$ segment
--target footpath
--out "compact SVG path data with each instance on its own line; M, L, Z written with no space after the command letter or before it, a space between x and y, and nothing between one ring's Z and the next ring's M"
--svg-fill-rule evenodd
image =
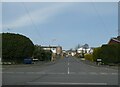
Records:
M113 69L118 70L119 66L117 65L99 65L95 62L94 62L87 60L79 60L82 62L89 65L97 67L103 67Z

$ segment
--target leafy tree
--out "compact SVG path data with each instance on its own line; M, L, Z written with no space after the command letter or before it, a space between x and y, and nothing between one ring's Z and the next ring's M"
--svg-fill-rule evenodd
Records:
M41 46L37 45L34 46L35 49L33 53L33 57L39 59L41 61L47 61L51 60L52 52L51 51L47 51L42 49Z
M5 61L11 61L19 63L24 61L22 60L27 57L31 57L33 53L34 47L34 45L30 39L25 36L19 34L9 33L2 33L2 59L3 63Z

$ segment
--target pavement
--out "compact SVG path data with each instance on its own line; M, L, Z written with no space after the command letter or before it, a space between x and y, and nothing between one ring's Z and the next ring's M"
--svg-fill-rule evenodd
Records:
M84 63L84 62L80 60L75 58L69 57L70 58L66 58L60 59L55 62L51 62L42 64L42 65L38 63L39 64L32 65L28 65L24 67L23 65L22 65L18 67L14 67L10 66L4 67L4 65L1 74L2 72L2 84L5 85L118 85L118 71L117 69L113 69L104 67L99 67Z
M110 65L112 66L108 65L102 65L104 64L100 65L102 64L98 65L97 66L96 62L93 62L88 60L82 61L79 57L79 61L80 60L84 63L88 65L99 67L103 67L107 68L114 69L118 70L118 65Z

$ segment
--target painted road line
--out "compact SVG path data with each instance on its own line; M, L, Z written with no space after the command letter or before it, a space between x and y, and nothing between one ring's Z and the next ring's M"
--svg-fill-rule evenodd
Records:
M14 74L14 72L3 72L4 75L4 73L7 74Z
M95 75L99 75L95 72L91 72L88 74Z
M60 73L48 72L50 73L45 73L48 74L59 75L63 75L67 73Z
M109 73L102 72L99 74L103 75L107 75Z
M34 74L34 72L26 72L26 74Z
M27 82L27 84L34 84L32 85L37 84L42 84L49 85L47 84L56 85L107 85L107 83L71 83L65 82L67 83L63 82Z
M68 65L69 67L69 63L68 61Z
M78 74L75 72L70 72L70 74Z
M19 74L24 74L26 72L13 72Z
M113 75L118 75L118 73L110 73Z
M69 67L68 68L68 74L70 74Z
M47 74L44 72L35 72L35 74Z
M82 75L86 75L88 73L84 72L79 72L78 74Z

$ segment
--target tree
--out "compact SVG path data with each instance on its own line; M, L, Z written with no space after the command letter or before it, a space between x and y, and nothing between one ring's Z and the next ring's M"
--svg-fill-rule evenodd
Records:
M34 47L34 45L31 40L27 37L19 34L9 33L2 33L2 59L3 63L5 61L10 61L14 62L19 63L23 62L24 58L31 57L33 53Z
M52 52L50 51L45 50L40 47L42 46L36 45L34 47L35 49L33 53L33 57L39 59L41 61L50 61L51 60Z

